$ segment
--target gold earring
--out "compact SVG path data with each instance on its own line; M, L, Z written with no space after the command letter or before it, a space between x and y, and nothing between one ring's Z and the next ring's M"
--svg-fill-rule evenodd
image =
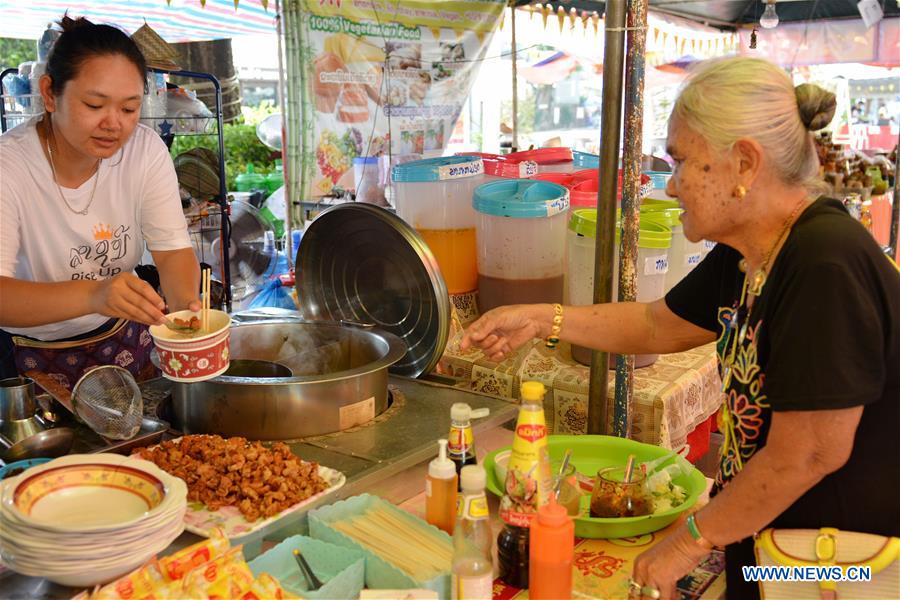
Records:
M748 190L742 185L737 185L734 190L733 194L737 199L742 200L746 195Z

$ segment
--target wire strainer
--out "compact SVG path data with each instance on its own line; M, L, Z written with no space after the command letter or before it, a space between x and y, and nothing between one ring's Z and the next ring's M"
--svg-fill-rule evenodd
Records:
M72 390L72 403L76 415L95 432L104 437L123 440L131 438L139 432L143 415L143 404L141 392L131 373L120 367L112 365L106 365L93 368L82 375Z

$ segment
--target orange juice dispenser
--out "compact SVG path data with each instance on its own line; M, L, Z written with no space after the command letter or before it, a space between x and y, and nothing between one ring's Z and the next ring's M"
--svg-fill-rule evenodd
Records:
M433 253L446 283L449 293L456 294L474 291L477 286L475 212L472 206L472 196L475 188L484 182L484 166L481 158L469 156L450 156L403 163L392 168L392 177L396 192L396 212L420 234Z
M524 179L490 181L475 190L473 204L477 212L478 274L479 307L482 312L501 305L527 303L548 303L563 302L567 217L569 202L568 189L552 182Z

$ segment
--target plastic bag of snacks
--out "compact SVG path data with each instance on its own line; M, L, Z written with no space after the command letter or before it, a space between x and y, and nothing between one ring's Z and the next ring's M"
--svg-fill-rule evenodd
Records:
M169 556L159 559L159 567L166 581L174 581L182 579L188 572L226 553L230 548L230 542L221 529L214 529L211 533L209 538L191 546L185 548Z
M261 573L252 583L249 589L241 595L239 600L289 600L297 597L286 591L282 588L278 580L266 573Z
M202 590L209 598L238 598L244 590L250 587L254 579L253 575L243 556L242 545L229 550L224 554L215 559L197 567L185 575L183 582L183 589Z
M284 590L276 579L267 574L261 574L256 580L243 556L242 546L232 548L221 530L216 529L209 538L161 559L154 559L135 571L113 582L78 595L72 600L260 600L264 599L289 600L295 597Z

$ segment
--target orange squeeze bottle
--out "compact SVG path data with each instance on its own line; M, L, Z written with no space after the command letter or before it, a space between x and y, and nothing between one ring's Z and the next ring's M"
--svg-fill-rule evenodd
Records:
M574 523L564 507L556 502L555 498L551 495L549 503L540 507L530 526L529 589L529 598L533 600L553 600L572 597L572 573L574 549Z

